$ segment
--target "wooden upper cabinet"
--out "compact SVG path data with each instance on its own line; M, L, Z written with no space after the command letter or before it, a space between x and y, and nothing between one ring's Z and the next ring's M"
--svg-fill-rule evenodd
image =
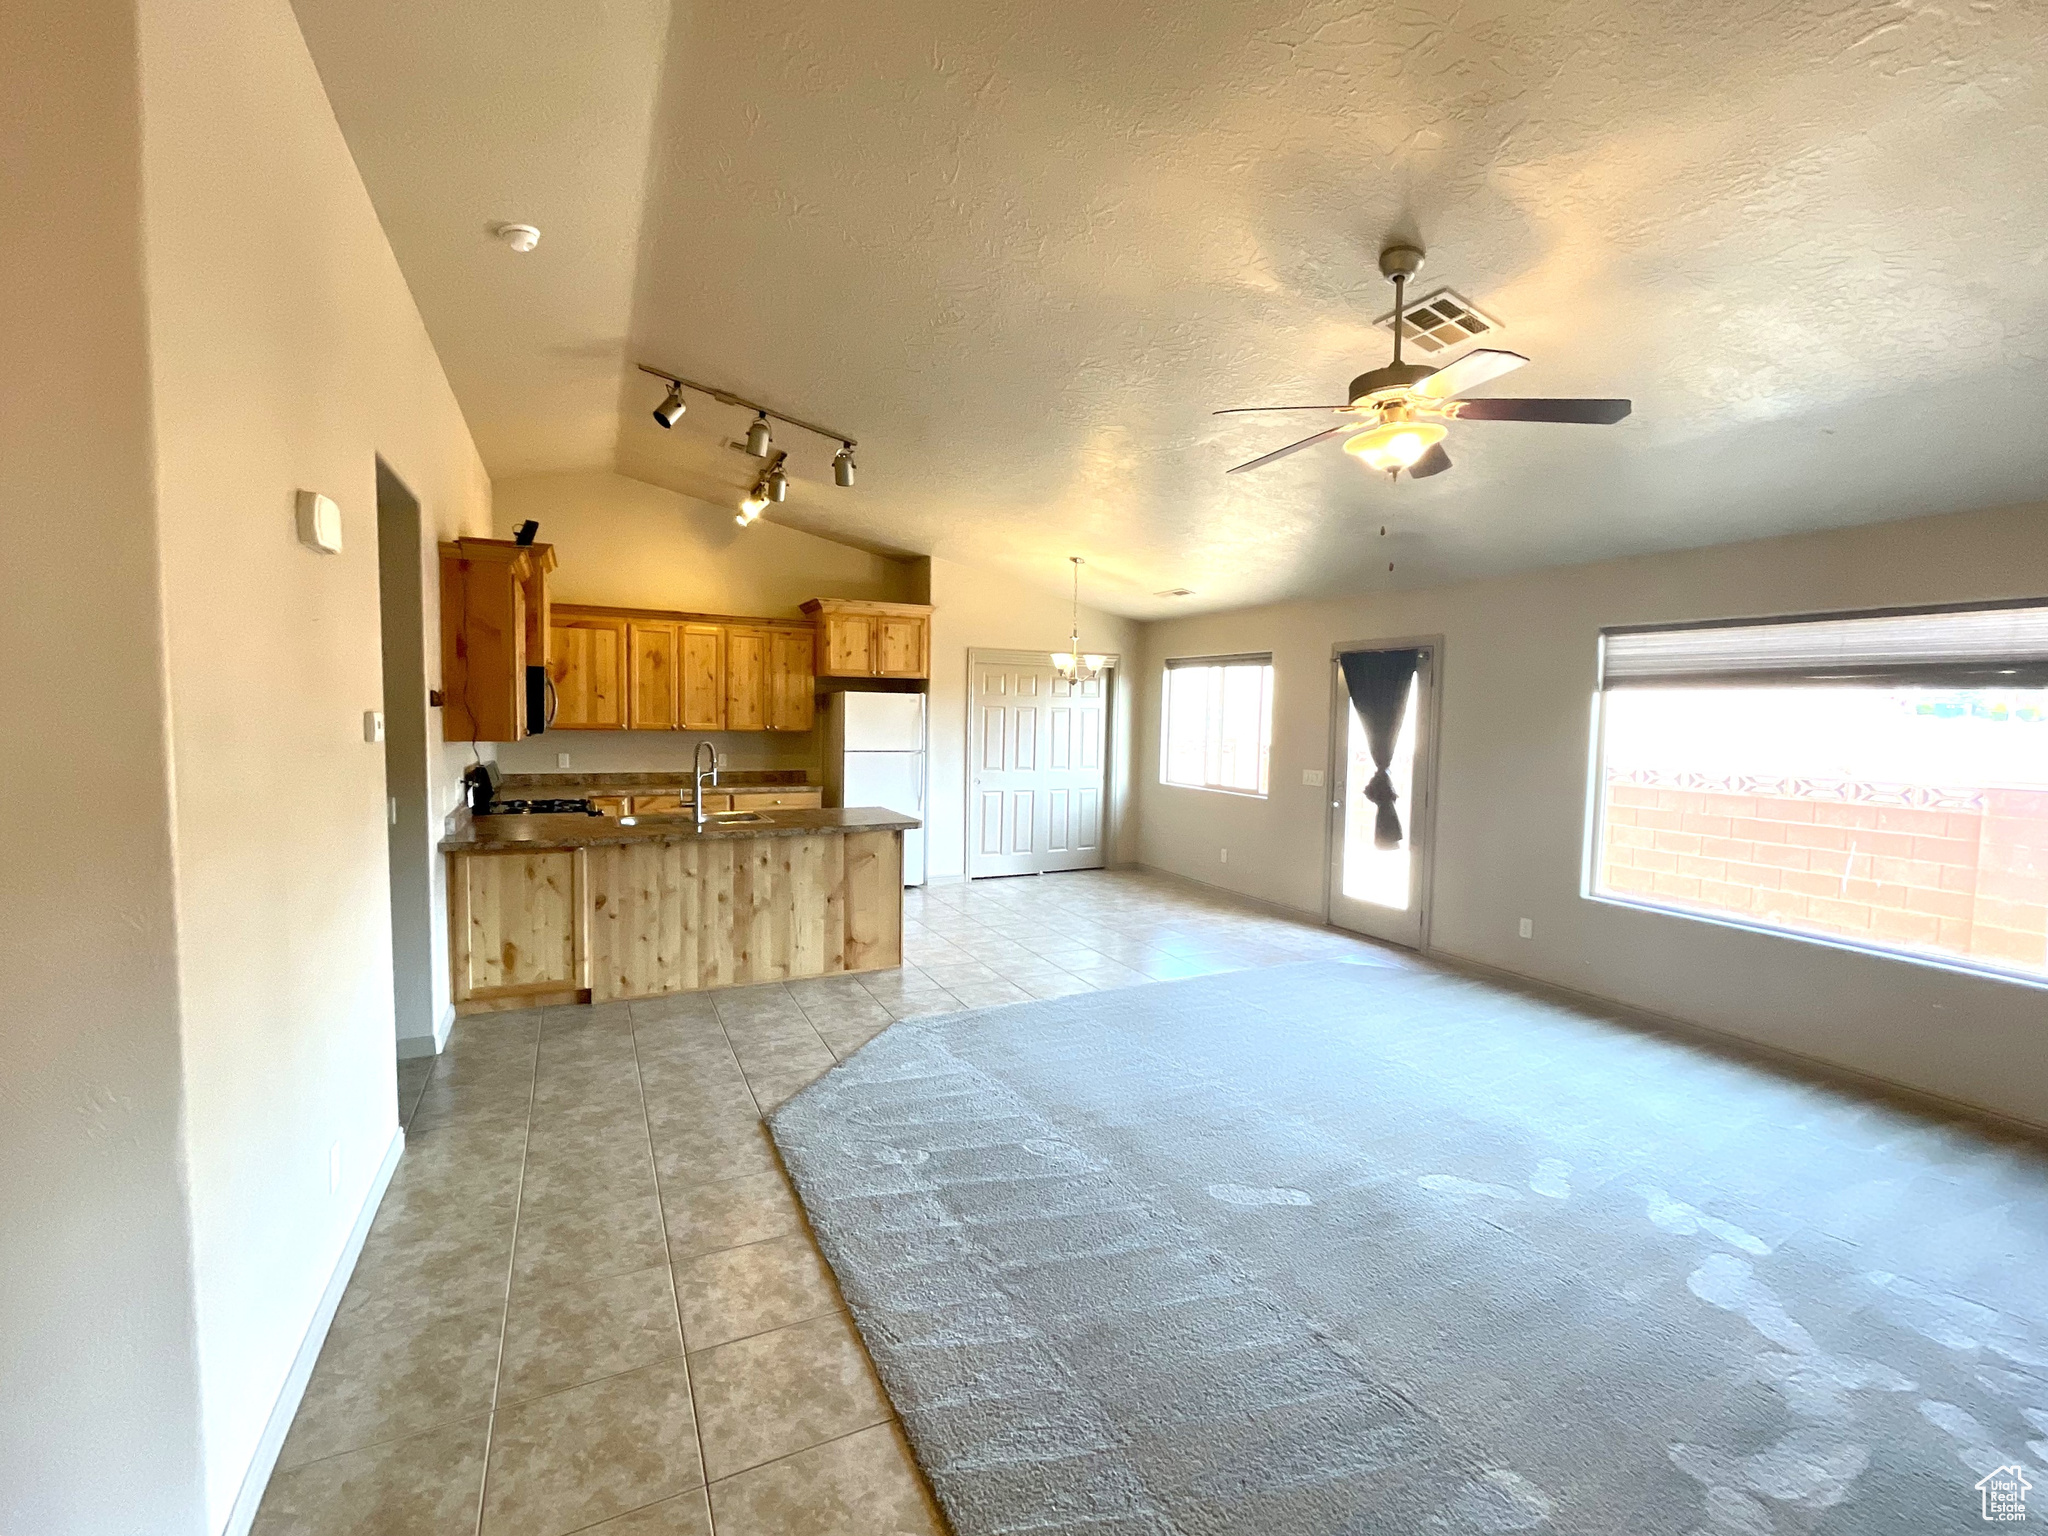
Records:
M726 682L725 693L726 729L756 731L769 729L770 663L774 632L766 629L734 626L726 630Z
M830 676L865 676L874 674L874 620L865 614L832 614L821 618L817 644L817 673Z
M714 731L728 728L726 711L727 627L713 623L688 622L677 625L680 655L680 727L687 730Z
M772 632L769 672L768 729L779 731L807 732L813 728L815 703L814 638L808 631L779 630Z
M781 619L725 619L718 616L559 603L553 607L549 629L556 729L809 732L815 719L815 631L809 622ZM912 654L910 642L898 641L894 653L898 666ZM861 622L879 637L877 621L869 614Z
M570 614L557 611L550 622L548 673L553 686L553 716L549 728L572 730L619 730L626 729L627 621L611 616Z
M929 677L929 643L931 606L841 599L816 599L802 605L816 625L816 671L818 676L916 678Z
M876 621L875 668L877 674L885 677L922 678L927 676L929 669L927 658L928 617L923 616L907 617L879 616Z
M678 627L672 623L632 620L627 623L629 651L628 728L635 730L672 730L678 728Z
M440 544L440 583L445 741L509 742L523 739L540 722L529 719L527 668L547 665L550 621L547 575L556 565L551 545L522 546L507 540L464 538Z

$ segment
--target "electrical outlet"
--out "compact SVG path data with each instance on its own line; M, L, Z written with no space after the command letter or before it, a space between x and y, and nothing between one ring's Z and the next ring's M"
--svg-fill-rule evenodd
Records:
M571 754L568 752L561 752L557 754L557 760L558 768L563 769L568 769L571 765Z
M330 1194L338 1193L341 1183L342 1143L338 1141L331 1146L328 1161L328 1181Z
M1518 926L1519 936L1523 939L1531 939L1533 935L1533 921L1528 918L1520 918Z
M383 712L376 710L364 711L363 723L364 742L371 744L382 743L385 739L385 718Z
M1324 783L1324 774L1323 770L1303 769L1301 774L1303 786L1322 787Z
M728 767L729 757L725 751L715 751L715 762L719 771L723 771Z
M1224 864L1228 864L1228 849L1223 847L1220 851L1220 862Z
M388 797L388 810L389 824L395 827L398 823L398 803L396 797Z

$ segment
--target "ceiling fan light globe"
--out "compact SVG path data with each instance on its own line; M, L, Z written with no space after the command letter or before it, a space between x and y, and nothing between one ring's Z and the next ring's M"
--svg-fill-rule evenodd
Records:
M1446 435L1446 428L1437 422L1402 420L1386 423L1347 439L1344 445L1346 451L1378 471L1396 471L1410 467Z

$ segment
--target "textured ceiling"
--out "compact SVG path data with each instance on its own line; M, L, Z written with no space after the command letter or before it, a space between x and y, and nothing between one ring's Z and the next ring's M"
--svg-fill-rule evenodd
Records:
M646 360L858 435L860 486L829 485L830 445L783 431L797 485L772 518L872 546L999 565L1058 589L1070 552L1089 557L1090 600L1133 616L1368 589L2042 497L2048 481L2048 205L2035 186L2048 154L2048 15L2029 1L1819 0L1337 3L886 0L855 8L793 1L398 6L394 0L297 0L323 77L494 475L609 461L631 476L734 501L756 464L726 446L746 416L702 400L667 434L646 417L661 389L622 365ZM1392 234L1430 250L1421 289L1448 281L1507 323L1499 341L1535 361L1482 393L1631 395L1637 414L1616 429L1472 422L1453 427L1451 474L1389 486L1328 444L1239 478L1225 468L1310 430L1295 418L1216 420L1216 406L1338 398L1351 375L1386 360L1376 250ZM539 252L516 258L480 234L488 218L528 218L546 231Z

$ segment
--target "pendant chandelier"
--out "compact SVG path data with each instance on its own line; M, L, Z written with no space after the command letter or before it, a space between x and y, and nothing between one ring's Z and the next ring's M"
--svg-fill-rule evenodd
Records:
M1052 664L1059 677L1070 682L1088 682L1100 677L1106 663L1106 656L1098 653L1082 654L1080 648L1078 617L1078 586L1081 566L1086 562L1080 557L1069 557L1074 569L1074 590L1070 645L1068 651L1052 653Z

